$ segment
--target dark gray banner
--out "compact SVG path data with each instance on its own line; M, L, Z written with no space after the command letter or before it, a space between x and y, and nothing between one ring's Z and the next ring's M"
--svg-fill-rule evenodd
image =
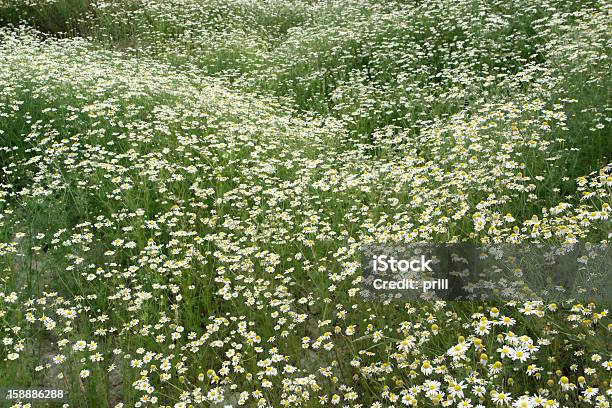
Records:
M526 244L481 245L462 243L449 245L433 244L373 244L362 247L362 273L361 294L366 297L381 300L511 300L524 301L528 300L559 301L567 300L609 302L612 294L611 286L612 278L611 268L612 252L607 244L578 244L554 246L550 245Z

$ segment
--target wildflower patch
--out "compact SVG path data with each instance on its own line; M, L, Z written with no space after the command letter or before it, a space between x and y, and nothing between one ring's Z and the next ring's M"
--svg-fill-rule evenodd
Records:
M0 0L0 372L1 404L19 408L41 405L102 408L283 407L494 407L605 408L611 404L610 255L612 192L610 4L602 0L440 0L418 1L394 0Z

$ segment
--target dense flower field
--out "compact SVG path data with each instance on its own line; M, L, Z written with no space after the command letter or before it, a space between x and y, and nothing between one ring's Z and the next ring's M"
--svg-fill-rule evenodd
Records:
M69 397L49 406L100 407L191 406L304 407L609 407L612 396L612 325L606 304L571 301L427 302L375 302L360 295L360 249L363 244L420 242L539 243L607 242L612 236L610 225L612 178L610 67L612 9L606 1L542 0L321 1L299 0L0 0L0 388L61 388Z

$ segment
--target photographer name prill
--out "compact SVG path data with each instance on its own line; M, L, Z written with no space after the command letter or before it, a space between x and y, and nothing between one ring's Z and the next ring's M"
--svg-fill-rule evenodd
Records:
M431 290L448 290L449 286L448 279L421 280L415 279L385 280L378 278L372 281L374 290L418 290L420 289L425 293Z

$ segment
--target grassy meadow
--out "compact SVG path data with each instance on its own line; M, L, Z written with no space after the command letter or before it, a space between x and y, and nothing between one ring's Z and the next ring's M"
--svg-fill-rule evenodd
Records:
M360 247L370 243L458 242L527 244L608 243L611 237L612 160L611 47L612 7L607 1L551 0L157 0L0 0L0 389L64 389L64 401L0 401L14 407L373 407L609 407L612 400L612 325L606 304L573 301L425 302L375 302L360 296Z

